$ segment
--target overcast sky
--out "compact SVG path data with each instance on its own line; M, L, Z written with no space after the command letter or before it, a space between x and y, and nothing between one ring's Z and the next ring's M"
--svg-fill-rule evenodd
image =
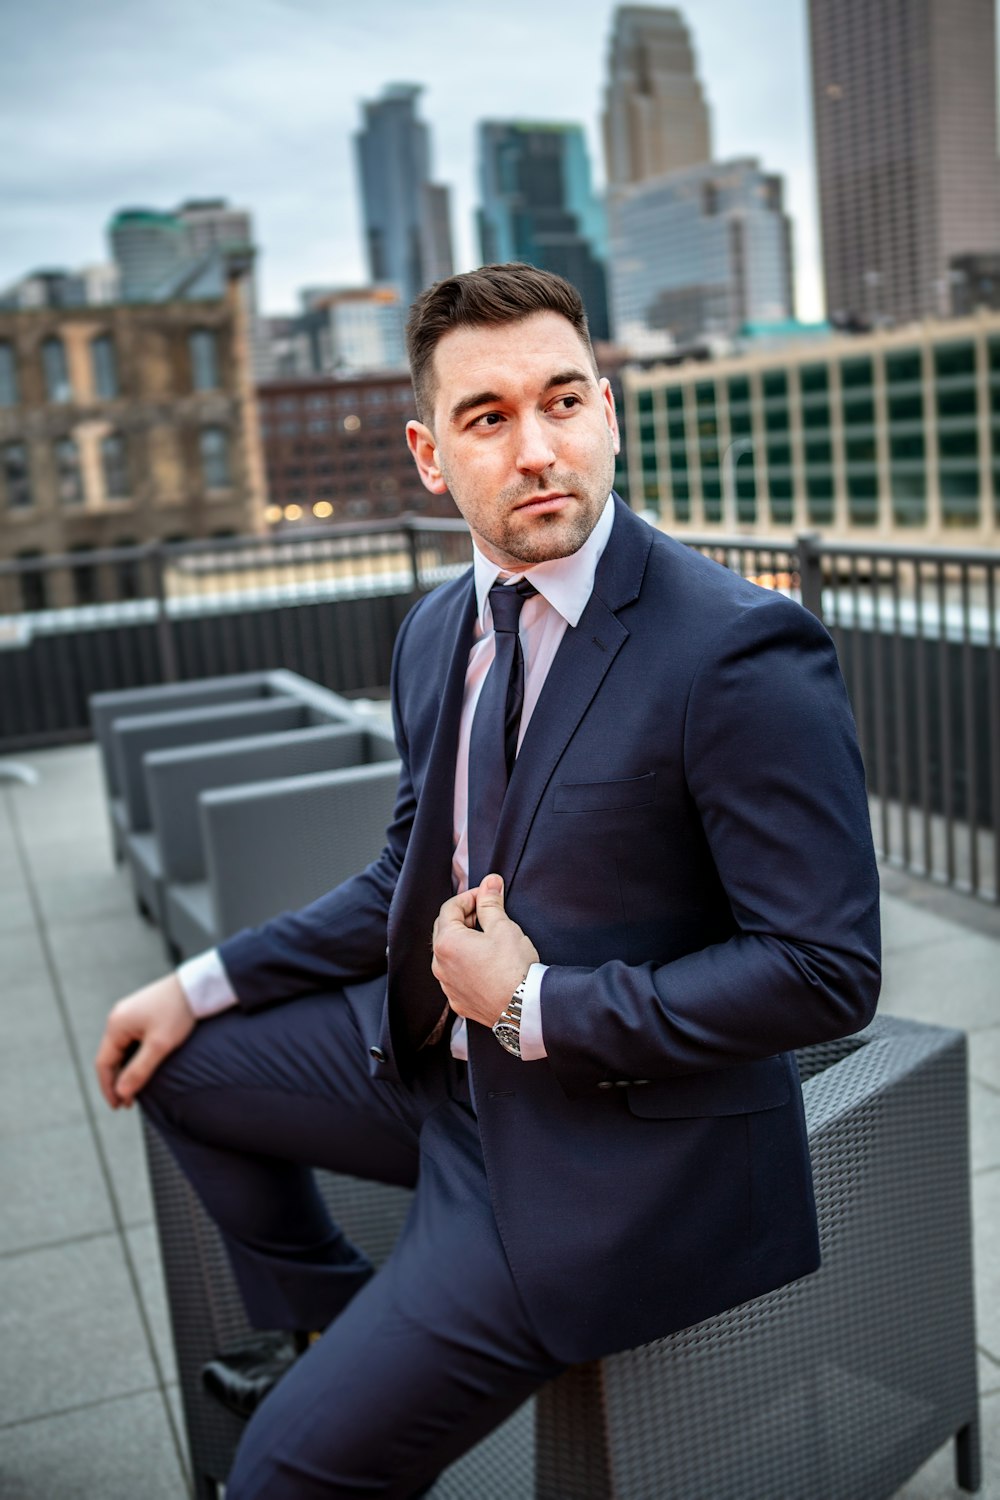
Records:
M432 129L435 177L450 184L458 270L478 264L472 221L476 198L475 122L486 117L574 120L586 125L596 182L604 181L599 119L613 4L605 0L543 5L536 0L503 0L495 6L447 0L112 0L0 0L0 287L41 266L76 266L107 259L106 226L114 210L126 206L173 207L187 197L222 196L254 213L264 311L292 310L301 285L358 283L366 279L352 144L363 99L376 97L390 80L423 83L422 115ZM800 317L822 316L804 0L691 0L683 5L711 111L715 157L752 154L785 176L788 206L794 219Z

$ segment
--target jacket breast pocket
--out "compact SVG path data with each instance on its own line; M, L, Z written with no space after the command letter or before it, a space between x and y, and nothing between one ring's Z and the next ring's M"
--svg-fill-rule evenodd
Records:
M687 1118L743 1114L778 1108L788 1103L791 1097L791 1078L789 1065L783 1056L779 1055L761 1061L632 1086L628 1090L628 1103L632 1114L645 1118Z
M624 809L652 804L655 797L656 773L650 772L644 775L630 778L579 783L565 783L555 786L552 811L560 813L589 812Z

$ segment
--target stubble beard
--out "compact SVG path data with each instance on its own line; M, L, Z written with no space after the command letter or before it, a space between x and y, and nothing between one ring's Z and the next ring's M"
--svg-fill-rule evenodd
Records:
M496 518L476 516L474 529L495 551L514 563L530 565L576 554L588 539L602 513L613 480L613 457L605 484L601 475L589 482L580 474L568 472L504 488L495 495ZM519 506L541 494L557 492L574 496L578 503L567 513L557 512L525 518L518 524ZM456 492L445 475L453 496Z

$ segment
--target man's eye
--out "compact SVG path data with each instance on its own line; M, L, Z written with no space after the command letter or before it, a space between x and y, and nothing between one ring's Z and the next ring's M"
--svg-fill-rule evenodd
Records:
M555 404L556 409L564 411L571 411L578 407L582 404L580 398L575 395L567 395L559 398Z
M503 419L501 414L497 412L488 412L482 414L473 420L470 424L471 427L493 427L500 424Z

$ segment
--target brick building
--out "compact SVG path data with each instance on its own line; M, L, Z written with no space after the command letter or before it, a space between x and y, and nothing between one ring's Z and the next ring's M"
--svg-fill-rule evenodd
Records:
M267 520L282 524L386 518L409 512L453 517L458 514L449 495L433 496L422 485L405 442L404 425L416 413L408 374L388 372L342 379L323 378L266 383L258 388L257 394L270 504Z
M221 263L214 285L202 278L199 296L161 302L0 311L0 559L43 556L152 541L200 538L262 530L265 495L239 263Z

